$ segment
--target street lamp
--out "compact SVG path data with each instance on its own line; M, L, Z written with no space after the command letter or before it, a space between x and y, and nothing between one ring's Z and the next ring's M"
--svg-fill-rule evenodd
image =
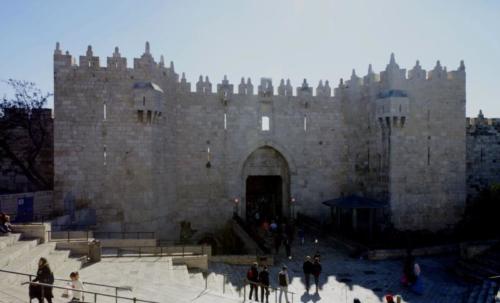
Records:
M239 208L239 198L234 198L233 201L233 208L234 208L233 210L234 216L238 216Z
M291 213L292 219L295 219L295 201L296 201L294 197L291 197L290 201L291 209Z

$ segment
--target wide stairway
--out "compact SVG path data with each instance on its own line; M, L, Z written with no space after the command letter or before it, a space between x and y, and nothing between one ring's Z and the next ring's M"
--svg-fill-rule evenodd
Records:
M132 289L132 291L120 291L119 296L132 297L159 302L242 302L238 298L238 293L235 288L228 283L224 286L224 275L212 273L207 276L200 272L190 272L186 265L172 265L172 257L150 257L108 257L97 263L89 265L80 271L82 281L89 281ZM99 291L114 295L114 290L100 288ZM99 302L112 302L108 300L99 300Z
M461 260L455 270L459 275L468 281L477 284L471 288L465 302L468 303L489 303L500 302L499 283L500 285L500 245L498 244L478 255L468 260Z
M229 283L222 274L214 273L207 274L195 271L188 271L187 265L173 265L171 257L107 257L96 263L83 265L81 257L70 257L69 251L61 250L56 250L56 242L51 242L40 244L37 239L22 239L19 233L0 237L0 269L4 270L29 274L36 274L37 264L40 257L47 258L56 279L68 279L71 271L80 271L81 281L120 287L118 295L122 297L133 298L157 302L241 302L237 288ZM20 283L28 281L30 277L0 272L0 303L15 303L28 302L28 286ZM116 292L115 288L91 285L85 285L85 290L114 296ZM67 298L62 297L63 289L54 289L54 302L68 302ZM98 296L97 302L117 302L114 297ZM56 281L55 286L66 286L68 282ZM86 301L94 301L93 294L86 294ZM119 299L118 302L132 302L132 300Z
M82 265L81 259L70 257L69 251L55 250L55 243L47 243L39 244L38 239L23 239L20 234L12 234L7 236L0 236L0 269L10 271L32 274L36 274L38 261L40 257L46 257L56 277L68 279L69 273L73 271L78 271ZM0 302L17 303L24 302L28 302L28 285L21 285L21 283L29 280L29 277L4 273L0 271ZM59 297L53 302L67 302L67 300L63 300Z

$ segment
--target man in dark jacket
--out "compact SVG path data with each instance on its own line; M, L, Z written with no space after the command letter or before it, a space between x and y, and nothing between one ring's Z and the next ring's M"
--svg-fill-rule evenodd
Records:
M307 256L304 263L303 264L303 271L305 279L305 283L307 292L309 292L310 286L310 276L312 273L313 268L313 264L311 261L311 260L310 256Z
M252 300L252 295L255 291L255 301L258 301L258 291L259 273L257 267L257 263L254 263L248 271L247 274L247 280L249 281L250 287L249 300Z
M269 279L269 274L267 266L263 266L263 269L260 271L258 279L261 287L261 302L264 302L264 298L265 298L265 302L268 303L269 289L270 282Z
M320 263L319 258L315 258L312 267L312 273L313 275L316 288L316 293L318 293L319 287L319 277L321 273L322 269L322 267Z

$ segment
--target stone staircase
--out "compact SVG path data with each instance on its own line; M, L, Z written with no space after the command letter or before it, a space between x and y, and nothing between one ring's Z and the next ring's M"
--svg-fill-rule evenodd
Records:
M500 276L500 245L497 244L484 252L468 260L460 260L455 270L456 273L467 281L477 284L472 287L471 288L465 300L466 303L494 303L496 298L496 302L500 302L499 283L489 279L491 277ZM495 280L500 282L500 278Z
M225 293L222 292L224 275L213 273L209 274L206 283L202 271L188 271L187 265L172 265L172 257L149 257L108 257L97 263L89 265L80 271L81 281L90 281L98 283L127 287L132 287L132 291L119 292L119 295L160 302L241 302L236 291L226 284ZM100 287L99 291L114 294L114 289L104 290ZM100 299L99 302L108 302L108 299ZM205 289L205 282L208 287Z
M227 281L221 270L204 274L200 271L189 271L187 265L174 265L171 257L158 257L153 256L141 257L108 257L97 263L88 264L83 268L80 258L71 257L69 251L63 250L56 250L56 242L51 242L40 244L38 239L24 239L18 234L0 237L0 269L17 272L35 274L39 257L47 258L56 278L67 279L71 271L79 271L82 281L118 286L125 289L119 291L118 296L161 302L213 302L230 303L241 302L237 287ZM19 303L28 301L28 286L20 283L27 281L28 277L0 272L0 302ZM108 287L85 285L86 290L115 296L115 288ZM69 300L62 297L63 290L53 289L55 303L66 302ZM98 302L115 302L115 298L99 296ZM66 282L55 281L56 286L65 286ZM119 302L127 302L125 299Z
M20 234L11 234L9 235L0 237L0 269L5 270L24 273L34 274L36 273L38 261L40 257L46 257L54 273L55 277L67 279L70 272L80 270L82 263L80 259L71 258L68 251L61 251L55 250L55 243L46 243L40 244L38 239L23 239ZM28 286L20 284L30 279L25 276L17 275L0 272L0 302L17 303L28 301ZM62 292L55 290L55 302L66 302L67 299L64 300L60 297ZM62 285L60 282L55 285Z
M470 291L464 303L491 303L500 302L500 297L498 293L498 286L496 282L486 280L481 284L473 286Z

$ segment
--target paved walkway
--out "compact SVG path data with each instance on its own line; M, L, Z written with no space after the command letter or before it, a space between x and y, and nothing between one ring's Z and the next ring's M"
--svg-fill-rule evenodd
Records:
M403 302L423 302L454 303L461 302L469 286L456 279L449 271L455 260L451 257L436 257L416 258L422 269L423 280L425 287L425 294L421 296L415 294L401 286L399 282L402 268L402 260L371 261L350 258L344 250L335 245L332 241L320 240L318 247L311 240L303 246L295 244L292 250L293 259L289 260L285 257L283 250L277 259L276 266L270 269L271 275L271 282L273 286L277 286L277 275L282 263L287 265L291 279L290 290L296 293L294 297L294 302L351 302L357 297L362 303L375 302L385 302L384 295L389 293L402 295ZM321 289L316 295L313 286L308 294L305 290L304 281L302 274L302 263L306 255L314 255L317 249L320 251L323 271L320 281ZM210 269L215 272L228 274L229 281L234 285L242 285L242 281L248 268L243 266L231 266L212 262ZM273 293L270 297L270 302L276 302Z

